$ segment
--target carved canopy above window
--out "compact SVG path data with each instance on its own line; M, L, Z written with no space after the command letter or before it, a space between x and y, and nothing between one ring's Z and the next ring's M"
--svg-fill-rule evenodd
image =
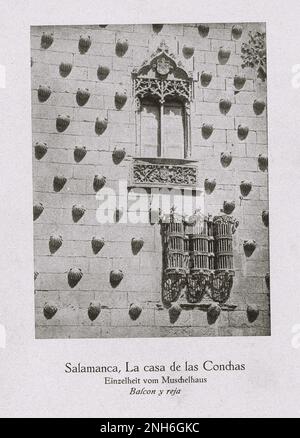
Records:
M181 99L186 102L190 102L192 99L192 87L193 73L186 70L183 64L180 60L176 60L175 54L170 53L168 46L163 41L155 52L151 55L149 59L145 60L140 68L136 68L133 72L134 84L134 96L141 99L147 95L157 96L162 104L167 96L173 96Z

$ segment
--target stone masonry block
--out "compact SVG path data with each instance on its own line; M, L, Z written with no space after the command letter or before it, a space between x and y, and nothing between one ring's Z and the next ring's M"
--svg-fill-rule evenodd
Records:
M253 171L253 172L257 171L257 159L248 157L235 157L234 161L234 165L236 170L243 170L251 172ZM238 182L236 179L236 183L238 184Z
M60 291L59 294L59 305L63 307L70 305L71 305L76 308L76 307L80 309L87 309L90 303L94 300L96 291L82 291L78 290L74 291L64 290L66 291Z
M73 167L71 163L67 164L61 163L53 163L49 162L49 163L41 161L39 161L34 163L35 168L36 172L35 175L42 177L43 176L48 177L52 177L52 178L56 175L62 175L66 177L67 178L72 177L73 169Z
M78 53L78 45L79 37L78 40L69 39L62 39L58 37L60 36L55 36L53 43L49 49L47 50L50 50L54 52L73 53Z
M257 143L260 144L266 145L267 143L267 131L263 130L258 130L257 133Z
M203 98L204 102L215 102L219 104L219 101L222 99L228 98L228 92L224 90L217 89L210 89L210 87L203 90ZM217 114L219 113L219 109L217 106L217 111L216 109L215 114Z
M247 276L251 276L255 275L262 276L269 272L269 265L268 261L263 261L259 262L257 261L247 260L245 268L245 275Z
M217 28L215 28L211 26L209 32L208 38L212 38L211 44L217 46L220 44L224 44L224 40L229 42L230 40L231 42L231 29ZM233 49L235 47L232 45L229 46ZM226 45L227 47L227 42Z
M235 52L235 42L230 40L232 38L223 38L219 40L212 37L211 38L211 51L216 52L218 52L221 46L227 49L227 48L231 50L231 52L230 57ZM228 34L228 30L225 31L225 28L223 31L225 35L229 36ZM224 39L227 41L224 44ZM214 31L216 32L216 28L215 30L211 32L215 32ZM230 58L229 58L228 62L230 62Z
M217 64L217 75L223 77L229 78L233 78L239 72L239 68L238 65L233 65L227 64L223 65Z
M226 116L224 115L205 115L204 119L205 123L212 124L213 124L214 128L217 129L234 129L234 118L230 116L230 111Z
M210 103L212 102L205 101L207 102L197 102L196 107L196 114L205 114L206 116L209 115L215 115L219 113L219 104L216 102Z
M74 55L70 52L60 53L61 52L56 52L49 50L44 50L31 48L31 54L34 60L38 60L38 62L45 64L59 65L61 61L67 62L71 62L71 64L73 60L76 55ZM37 76L39 72L37 71L35 76L31 79L33 79Z
M127 257L112 257L112 262L113 268L122 270L124 273L135 272L138 274L140 271L140 262L138 257L133 257L132 253L131 256ZM149 273L149 271L145 271L145 273Z
M34 301L35 299L35 307L38 308L43 308L46 302L52 302L57 304L55 305L60 305L61 301L60 294L62 293L59 291L48 291L46 290L42 291L38 290L37 292L35 289Z
M97 291L93 292L93 298L96 302L100 302L102 308L113 309L113 308L124 309L128 309L128 296L127 298L128 293L124 292L121 292L114 290L113 293L110 291Z
M235 95L235 100L236 104L246 105L253 104L254 101L257 96L255 91L248 91L244 89L241 89L238 94L237 92ZM255 116L254 110L252 115ZM246 83L248 82L247 80Z
M245 117L253 117L253 108L252 104L247 105L245 104L239 105L241 104L233 104L232 107L232 115L236 116Z
M35 269L39 272L44 273L48 273L61 274L65 273L67 278L67 273L71 267L80 267L84 273L88 270L88 260L83 257L78 256L60 257L56 257L54 253L54 255L40 256L38 258L35 262Z

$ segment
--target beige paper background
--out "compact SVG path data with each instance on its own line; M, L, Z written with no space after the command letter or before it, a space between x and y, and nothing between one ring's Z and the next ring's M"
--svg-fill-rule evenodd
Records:
M143 416L164 417L201 417L300 416L299 370L300 338L296 332L300 330L299 253L299 198L297 186L300 160L299 136L300 128L300 89L292 86L293 66L300 64L300 31L299 27L300 5L297 0L270 0L263 3L259 0L221 1L120 0L98 1L0 1L0 63L6 67L6 88L0 88L0 185L1 241L0 264L0 322L6 329L6 348L0 348L0 416L135 417ZM31 108L30 99L30 25L159 22L226 22L267 21L269 165L271 261L271 337L124 339L34 340L32 186ZM208 384L182 385L182 396L159 399L129 396L129 386L103 385L102 375L64 374L64 362L80 362L88 364L123 363L127 360L133 363L166 363L187 360L194 363L212 360L219 364L230 359L234 362L246 363L247 371L243 373L221 372L207 375Z

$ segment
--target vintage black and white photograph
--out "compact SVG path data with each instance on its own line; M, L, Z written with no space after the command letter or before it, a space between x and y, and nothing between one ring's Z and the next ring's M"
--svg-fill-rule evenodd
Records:
M218 23L31 26L31 106L32 110L35 334L36 338L100 338L270 336L270 295L267 106L266 26L264 22Z

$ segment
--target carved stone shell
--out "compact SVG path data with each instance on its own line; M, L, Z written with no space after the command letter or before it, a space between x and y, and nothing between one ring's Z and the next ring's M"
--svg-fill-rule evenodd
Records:
M242 26L238 25L238 24L234 25L233 24L232 30L232 34L233 38L237 40L238 39L241 37L243 30Z
M97 70L97 75L98 79L102 81L103 80L108 76L110 72L110 68L108 66L104 65L99 65L98 69Z
M64 186L67 181L67 178L63 176L55 176L53 180L53 188L55 192L59 192Z
M44 315L46 319L51 319L56 313L58 309L56 305L53 303L45 303L43 310Z
M66 77L71 73L73 67L74 66L70 63L61 62L60 66L59 67L59 71L61 76L65 78Z
M33 219L34 221L41 215L44 210L44 207L42 203L36 203L35 205L34 203L33 210Z
M82 270L79 268L71 268L68 273L68 283L71 288L73 288L76 286L83 276Z
M199 24L198 26L198 30L199 34L203 37L207 37L209 32L209 26L206 24Z
M93 184L93 188L95 192L97 192L104 187L104 186L106 182L106 177L104 176L95 175L94 177Z
M232 103L231 102L229 99L221 99L219 103L219 108L221 113L225 115L230 111Z
M241 75L235 75L234 79L233 83L234 81L234 86L237 90L241 90L244 86L246 82L246 77Z
M122 149L118 148L114 148L114 150L112 154L113 161L115 164L119 164L125 157L126 156L126 152L125 148Z
M52 91L50 86L44 86L40 85L38 89L38 99L40 102L44 102L47 101L50 96Z
M118 208L116 208L115 211L114 218L116 223L118 223L120 220L123 214L123 213L122 209Z
M58 115L57 119L56 120L56 128L58 132L64 132L68 127L70 123L70 116L68 115Z
M207 87L210 83L212 79L212 74L213 73L209 72L202 71L200 78L201 82L201 85L205 87Z
M126 39L118 39L116 43L116 54L119 56L124 56L128 49L128 40Z
M259 310L257 305L253 304L249 304L247 307L247 313L248 321L252 323L253 322L256 320L259 314Z
M49 239L49 249L51 254L53 254L62 246L63 240L61 235L56 234L52 234Z
M209 124L203 123L201 130L202 131L202 135L204 139L208 139L211 135L213 131L213 129L214 129L212 124Z
M136 304L132 303L129 308L129 315L132 320L137 320L140 315L142 311L142 307L138 304Z
M73 205L72 210L72 217L74 222L78 222L83 216L86 210L82 205Z
M135 256L142 248L144 244L144 242L143 238L132 238L131 243L132 251Z
M163 24L158 24L158 23L156 24L152 24L153 31L157 33L158 33L162 30L163 26Z
M84 146L81 147L75 146L74 151L74 159L77 163L81 161L82 161L85 156L87 152L86 147Z
M88 316L91 321L94 321L99 315L101 311L101 306L100 302L91 302L88 309Z
M232 213L235 208L235 201L233 200L231 201L224 201L223 206L223 212L228 215Z
M39 160L43 158L47 152L48 148L46 143L36 142L35 145L35 158Z
M255 250L257 245L255 240L251 239L247 240L245 240L243 244L244 251L246 256L249 257L252 255Z
M79 106L84 106L88 101L90 97L90 93L88 89L86 88L87 89L78 88L76 95L76 101Z
M187 58L189 58L193 56L194 54L194 50L195 50L193 46L184 44L182 49L183 55Z
M48 49L52 44L54 40L54 38L53 33L43 32L42 36L41 37L41 47L44 49Z
M255 99L253 103L253 109L255 114L258 115L262 114L264 110L266 105L264 100L260 99Z
M218 60L221 65L222 63L222 65L227 63L229 59L231 54L231 50L229 48L221 47L220 48L218 54Z
M246 181L242 180L240 184L240 191L243 197L247 197L250 192L252 188L252 183L250 181Z
M80 35L79 44L78 42L78 47L80 54L82 54L86 53L89 49L91 45L91 40L90 36L85 36L87 37L81 36Z
M207 194L211 194L214 190L216 186L216 179L210 179L206 178L204 182L204 185L205 191Z
M127 94L126 90L122 90L115 92L115 105L117 109L121 109L125 104L127 100Z
M94 254L98 254L99 252L103 247L105 243L104 238L98 238L94 236L91 241L92 251L93 249Z
M108 119L106 117L102 119L99 119L97 116L95 124L95 131L97 135L99 135L103 134L107 127L108 123Z
M242 141L246 139L248 135L249 131L249 127L245 125L241 125L241 123L238 127L237 134L238 134L238 138Z
M269 211L267 210L263 210L262 213L262 219L263 223L267 228L269 225Z
M266 155L262 154L261 153L258 157L258 166L261 171L266 171L268 168L268 157Z
M220 161L223 167L227 167L231 164L232 160L232 153L230 152L222 152L220 155Z
M268 291L270 291L270 274L268 273L266 273L265 277L265 281Z
M217 303L213 303L208 307L207 314L207 319L209 324L211 324L215 323L219 316L221 312L221 308Z
M182 310L181 306L177 303L173 303L169 309L169 318L171 323L173 324L176 322L180 315L182 311Z
M119 285L119 284L122 280L124 276L122 270L112 270L110 273L110 282L112 287L115 287Z

